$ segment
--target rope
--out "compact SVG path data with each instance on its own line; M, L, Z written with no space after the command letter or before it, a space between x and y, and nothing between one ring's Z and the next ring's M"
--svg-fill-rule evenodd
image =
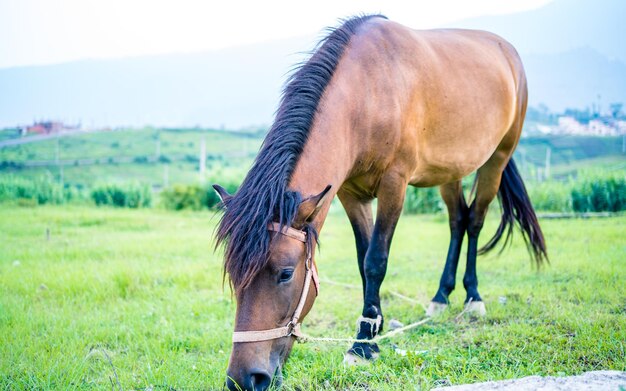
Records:
M382 335L378 335L371 339L338 338L324 337L312 337L302 333L300 337L298 338L298 342L306 343L309 342L338 342L361 343L373 344L378 342L382 340L388 339L392 337L405 331L410 330L417 327L429 322L432 318L428 317L421 320L402 327L388 332Z
M384 290L388 293L393 296L394 296L414 305L418 305L422 307L426 312L427 308L422 302L406 296L398 292L390 290ZM320 281L326 284L342 287L350 289L362 289L361 287L353 284L342 283L340 282L336 282L327 278L323 278L325 279L320 279Z
M391 338L401 333L418 327L430 321L431 317L427 317L421 320L399 328L390 331L382 335L378 335L371 339L340 338L324 337L313 337L303 333L301 333L297 340L302 343L315 342L336 342L359 343L373 344L383 340ZM325 277L321 282L331 285L352 289L360 289L362 288L356 285L336 282ZM413 304L418 304L425 308L421 302L393 291L387 291L392 295ZM363 320L362 316L359 320Z
M393 291L389 291L387 292L394 296L404 300L415 305L419 305L426 311L427 309L425 305L417 300L411 298L403 295L397 292Z

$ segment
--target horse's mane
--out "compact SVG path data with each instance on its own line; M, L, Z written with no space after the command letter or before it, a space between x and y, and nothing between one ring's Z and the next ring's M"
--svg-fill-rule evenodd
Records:
M224 244L225 248L224 272L229 274L232 283L236 290L244 288L268 261L270 238L267 227L270 222L276 221L285 226L291 226L302 198L299 193L287 190L288 184L298 159L304 148L318 105L326 87L329 83L344 51L351 38L362 24L373 17L385 17L380 15L363 15L344 20L340 27L330 30L327 36L318 43L309 60L297 67L289 78L283 90L281 101L273 124L264 141L252 167L236 194L224 203L224 212L217 230L217 245Z

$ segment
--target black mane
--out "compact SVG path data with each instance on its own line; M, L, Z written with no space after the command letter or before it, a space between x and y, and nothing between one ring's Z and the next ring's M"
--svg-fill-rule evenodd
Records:
M374 17L384 17L380 15L367 15L350 18L344 21L340 27L331 30L327 36L319 42L310 59L297 68L287 81L276 116L275 121L261 147L259 154L235 196L225 202L224 211L217 232L217 244L225 244L225 272L229 274L234 287L238 290L248 285L252 279L265 265L268 259L270 237L267 228L269 222L276 221L290 227L302 198L299 193L287 190L288 184L298 159L304 148L320 100L350 39L364 22Z

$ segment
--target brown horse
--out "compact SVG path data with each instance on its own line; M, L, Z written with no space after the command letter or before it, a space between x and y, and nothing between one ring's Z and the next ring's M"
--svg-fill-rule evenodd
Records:
M225 267L235 291L237 305L233 343L228 370L227 385L230 389L265 390L281 368L298 333L300 320L309 312L316 295L314 249L332 200L337 194L354 229L364 300L357 337L370 340L384 328L379 290L386 272L392 236L402 210L407 186L439 186L449 213L451 240L439 289L431 304L430 313L442 309L453 289L463 236L468 235L467 267L463 281L471 309L485 311L478 291L476 273L477 241L489 204L499 194L503 218L495 236L481 251L492 249L505 232L507 242L513 225L517 221L537 263L547 256L543 237L521 179L511 157L520 137L527 101L527 85L521 61L513 47L498 36L482 31L456 30L415 31L376 15L350 18L321 41L311 58L292 75L285 88L275 120L251 169L234 197L216 185L225 209L217 233L218 243L225 244ZM379 352L376 344L355 343L348 353L368 360ZM468 205L463 194L460 179L476 171L473 201ZM376 221L372 218L371 199L378 198Z

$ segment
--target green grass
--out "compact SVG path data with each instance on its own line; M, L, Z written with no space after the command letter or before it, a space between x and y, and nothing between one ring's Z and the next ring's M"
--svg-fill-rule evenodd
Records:
M228 289L222 290L221 254L213 254L211 237L216 218L211 212L177 213L154 210L124 210L70 206L20 207L0 204L0 386L4 389L108 389L119 380L122 389L221 389L228 360L235 305ZM542 221L552 263L538 272L532 266L518 234L513 246L502 254L481 257L478 264L479 288L489 311L484 320L462 315L462 265L449 312L427 325L381 345L381 358L369 367L345 368L341 358L348 344L297 344L284 370L286 389L366 390L425 389L447 382L454 384L537 375L569 375L597 369L626 370L626 243L624 236L625 216L603 219ZM423 318L424 309L390 295L391 289L427 304L436 289L449 238L445 215L403 216L396 232L382 294L385 317L407 323ZM360 291L323 282L314 310L304 322L304 331L315 336L352 336L362 303ZM321 279L350 284L359 282L352 236L346 217L340 212L332 212L321 235L322 248L317 260ZM428 351L423 354L396 355L390 344L411 351ZM485 241L494 232L497 221L491 217L485 226ZM506 297L506 304L501 304L498 297Z
M199 154L201 139L206 139L206 153L217 155L233 151L256 152L261 141L260 135L244 133L198 129L161 129L145 128L114 131L103 131L91 133L75 134L59 137L59 160L65 160L87 158L107 158L111 156L153 156L156 152L156 141L160 139L160 153L164 155L183 155L190 154L195 157ZM56 154L57 138L53 138L45 140L21 145L11 146L0 149L0 160L20 162L30 160L55 160Z
M18 129L14 128L3 128L5 129L0 129L0 141L10 140L11 139L19 137L19 134Z
M70 135L21 145L0 148L0 174L9 173L32 178L46 175L69 184L89 186L103 179L119 182L128 181L137 181L154 186L162 186L164 182L164 165L168 166L169 183L192 183L198 180L198 159L202 139L206 139L206 151L210 158L207 163L208 177L218 176L241 180L249 166L263 139L263 132L252 133L199 129L165 129L143 128ZM551 178L561 180L576 177L579 171L593 167L613 171L624 170L626 166L626 156L622 151L622 137L539 136L521 138L515 157L519 168L528 181L533 181L537 176L537 170L544 167L547 147L551 147ZM62 171L54 164L58 141L59 160L72 162L83 159L97 159L98 165L65 165ZM160 140L160 154L170 159L169 163L144 162L148 158L156 158L157 140ZM44 167L24 167L20 165L29 161L47 161L52 164ZM141 161L111 163L110 157L136 158ZM0 132L0 140L13 132Z
M107 131L59 137L59 161L74 161L82 159L96 159L98 164L92 165L82 165L74 164L63 166L62 170L53 163L56 158L57 138L25 144L0 148L0 174L7 173L33 178L45 175L71 184L89 186L103 179L116 182L137 181L155 186L164 185L165 165L168 165L168 183L192 183L198 181L198 162L201 140L206 140L207 166L207 176L212 177L225 175L230 176L243 177L259 147L262 139L260 134L198 129L147 129ZM126 157L143 159L155 157L157 139L160 139L160 154L169 159L169 163L150 163L146 162L112 163L108 158L115 157ZM52 165L40 167L20 167L20 164L29 161L51 161ZM2 167L1 163L10 164L18 165Z
M90 187L99 182L103 181L116 183L129 182L138 182L157 187L165 186L165 176L167 176L167 182L170 186L176 183L198 183L201 177L198 171L198 163L180 161L167 164L167 168L162 164L139 164L135 163L123 164L110 164L83 166L65 166L61 170L56 167L37 167L21 169L12 169L0 170L0 175L13 175L33 179L48 177L56 181L83 187ZM246 159L237 159L235 163L219 161L207 163L205 179L212 180L216 178L243 178L252 163L252 158Z
M623 156L622 149L622 136L616 136L605 137L589 136L547 135L546 136L524 137L520 141L516 155L516 158L521 157L525 154L526 159L530 163L541 166L545 163L546 150L549 146L552 150L551 155L551 161L553 165L570 164L578 160L592 159L607 156Z

